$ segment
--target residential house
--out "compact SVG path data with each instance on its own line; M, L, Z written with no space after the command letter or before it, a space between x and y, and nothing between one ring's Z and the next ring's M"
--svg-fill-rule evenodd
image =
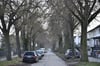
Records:
M91 56L95 57L99 57L100 55L100 25L98 25L98 26L91 30L87 32L87 42L89 48L90 46L91 50Z
M87 54L92 55L93 55L95 58L97 53L98 54L99 53L100 55L100 25L98 25L98 26L91 30L87 32L87 44L89 49L91 49L89 53ZM80 36L76 36L74 39L75 44L80 46L80 42L81 38Z
M93 47L100 47L100 25L91 30L87 32L87 42L88 46Z

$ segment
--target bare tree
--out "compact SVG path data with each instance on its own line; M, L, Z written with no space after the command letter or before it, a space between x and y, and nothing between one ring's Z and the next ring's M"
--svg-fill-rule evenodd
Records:
M77 18L81 25L81 61L88 61L87 48L87 27L91 22L94 18L95 19L96 16L100 13L100 9L98 0L73 0L67 1L69 0L64 0L65 5L67 8L68 10L69 8L70 13L71 13Z
M12 26L22 15L24 10L23 9L24 3L25 5L24 0L18 1L20 0L12 0L14 1L10 0L1 0L0 3L1 3L0 6L1 13L0 14L1 25L0 28L4 36L5 40L6 47L7 49L6 50L6 54L7 60L11 60L11 49L9 37L9 33ZM20 14L21 15L16 15L16 14Z
M73 34L74 34L74 30L77 26L80 23L76 19L74 19L74 17L71 15L71 13L68 11L68 9L66 9L65 5L64 5L64 2L62 0L49 0L49 4L50 4L52 12L53 11L53 14L56 14L56 17L59 17L59 18L56 18L59 21L59 19L63 19L61 20L63 28L62 30L64 32L64 37L61 37L65 39L65 45L64 48L65 50L64 51L66 51L69 48L73 49L73 54L74 54L74 37ZM51 15L55 17L54 15ZM68 45L70 45L69 47ZM52 18L53 18L53 17ZM55 19L55 18L54 18ZM56 21L55 22L56 22ZM63 44L62 44L63 45Z
M39 28L41 27L42 21L38 21L42 18L43 18L43 17L45 10L42 8L46 7L42 5L43 1L31 0L30 0L28 6L30 6L30 8L28 12L29 13L26 13L23 17L23 21L27 23L23 26L22 31L23 41L24 47L24 51L27 50L32 50L31 42L32 44L32 41L34 46L34 41L38 33L39 32L43 29Z

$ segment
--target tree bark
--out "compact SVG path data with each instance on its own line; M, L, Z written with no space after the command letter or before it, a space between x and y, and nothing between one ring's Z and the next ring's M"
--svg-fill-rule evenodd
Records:
M19 34L19 30L16 28L15 27L16 33L16 41L17 49L18 57L21 57L21 50L20 43Z
M31 37L29 37L28 40L29 50L31 51L32 50L31 43Z
M70 40L71 42L71 46L73 57L75 56L75 50L74 39L73 32L73 28L71 31L71 36Z
M11 55L11 46L9 38L9 32L5 33L4 32L4 36L6 48L6 59L9 60L7 61L12 60Z
M85 21L83 25L82 23L81 30L81 61L84 62L88 62L87 47L87 24L85 24Z
M62 43L62 38L63 37L59 36L59 50L58 48L59 52L63 53L61 52L63 52L62 49L63 48Z
M28 39L26 38L24 38L24 51L28 51Z
M24 28L21 32L21 36L23 41L23 51L28 51L28 40L26 36L25 35L25 30Z
M66 50L70 48L69 37L68 39L69 35L64 35L65 37L64 38L65 42L64 47L64 52L66 52Z
M33 45L32 49L35 50L35 43L33 38L33 42L32 40L33 44Z

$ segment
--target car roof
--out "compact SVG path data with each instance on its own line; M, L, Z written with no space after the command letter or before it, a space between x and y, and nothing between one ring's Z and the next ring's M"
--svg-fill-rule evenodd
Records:
M28 52L32 52L36 55L37 55L35 51L25 51L24 54L26 54Z
M36 52L34 51L25 51L25 53L28 52Z

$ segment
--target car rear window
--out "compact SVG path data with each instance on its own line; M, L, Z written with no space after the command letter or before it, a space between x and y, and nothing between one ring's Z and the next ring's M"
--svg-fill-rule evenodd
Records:
M34 52L27 52L23 55L34 55Z

